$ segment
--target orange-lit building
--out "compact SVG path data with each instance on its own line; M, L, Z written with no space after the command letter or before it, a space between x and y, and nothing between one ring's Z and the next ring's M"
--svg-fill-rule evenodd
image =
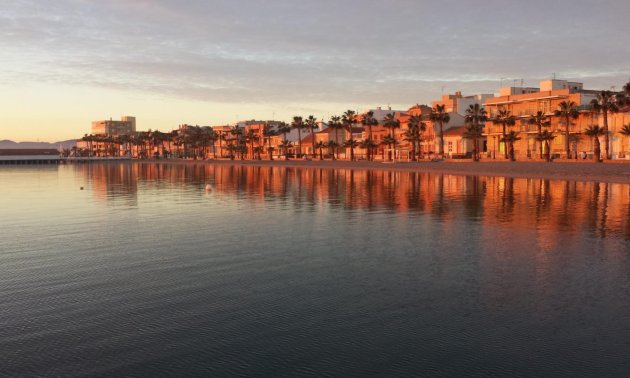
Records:
M586 127L598 123L597 118L590 110L590 102L597 97L597 91L583 89L582 83L554 79L541 81L539 88L508 87L501 88L499 96L485 99L485 108L490 119L485 126L488 143L487 157L499 159L504 157L505 147L502 141L502 126L491 120L503 109L507 109L516 119L514 126L507 128L508 132L512 130L518 132L521 139L514 144L516 159L538 158L539 144L536 140L537 126L529 123L529 119L539 111L544 112L549 118L551 125L548 129L556 136L550 146L552 156L566 158L565 146L564 121L558 117L553 116L554 111L558 109L561 102L566 101L574 101L580 112L579 118L573 121L569 128L570 136L569 140L574 157L581 151L592 151L592 141L588 138L584 138L581 134Z

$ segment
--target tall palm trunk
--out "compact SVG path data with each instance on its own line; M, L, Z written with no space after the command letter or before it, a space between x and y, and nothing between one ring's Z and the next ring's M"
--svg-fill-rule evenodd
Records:
M367 148L367 159L368 161L372 161L373 160L372 153L373 152L372 149L372 125L370 124L368 124L368 138L370 143L369 144Z
M442 158L444 157L444 146L443 127L443 121L440 120L439 122L439 126L440 136L439 135L440 140L439 153Z
M566 156L567 160L570 159L570 145L569 136L570 120L568 114L565 118L566 125L565 128L565 148Z
M298 158L301 157L302 153L301 146L301 130L300 128L296 129L298 130Z
M339 156L339 147L338 132L339 131L336 127L335 132L335 137L336 147L335 145L336 153L336 157L338 160Z
M506 125L507 124L503 123L502 128L502 132L504 148L504 158L507 159L509 158L508 145L508 144L506 141Z
M604 135L604 141L605 145L604 148L605 152L605 156L604 159L607 160L611 159L610 153L609 150L609 142L608 123L608 119L607 114L608 112L606 107L603 107L602 111L603 117L603 129L605 134Z
M599 138L596 134L594 137L594 150L593 159L595 162L599 162L600 161L601 149Z
M540 145L539 148L539 156L541 160L543 157L543 141L541 140L539 140ZM542 125L540 124L538 124L538 136L540 137L542 134Z
M549 162L551 161L550 154L550 146L549 141L545 141L545 159L548 163Z

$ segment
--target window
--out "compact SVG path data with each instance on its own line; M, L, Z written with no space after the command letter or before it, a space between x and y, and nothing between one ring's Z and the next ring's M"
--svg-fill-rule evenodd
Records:
M448 143L448 152L451 153L452 153L453 147L453 143L454 142L450 141Z

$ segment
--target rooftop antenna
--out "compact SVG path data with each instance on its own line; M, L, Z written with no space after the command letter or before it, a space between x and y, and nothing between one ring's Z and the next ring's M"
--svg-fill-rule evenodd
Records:
M554 72L552 73L553 79L554 80L556 80L556 73Z
M504 77L501 77L500 80L500 87L503 87L503 80L507 78Z
M522 88L524 84L524 79L522 78L521 77L520 84Z
M513 82L513 87L516 87L516 83L518 79L514 79Z

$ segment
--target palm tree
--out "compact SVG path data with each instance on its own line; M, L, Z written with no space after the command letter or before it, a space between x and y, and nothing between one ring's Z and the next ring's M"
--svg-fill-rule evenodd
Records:
M326 146L327 148L327 143L323 141L320 141L315 144L314 145L314 151L316 147L318 150L319 148L319 160L323 160L323 150Z
M309 129L311 134L313 149L312 154L313 160L316 156L315 142L314 131L316 127L317 129L317 122L316 118L312 115L309 115L305 121L305 127Z
M465 119L466 125L466 131L464 135L465 138L472 139L473 143L473 161L479 161L479 149L478 140L483 137L483 128L482 124L488 119L486 110L478 104L471 104L466 111Z
M400 122L399 120L395 118L395 114L393 113L389 113L384 117L383 122L383 126L389 129L390 129L390 136L395 139L394 130L395 129L400 127Z
M359 147L366 149L368 161L370 161L370 150L373 150L377 145L373 140L368 137L360 142L359 143Z
M507 138L506 140L507 136L506 127L515 125L515 118L508 109L503 108L499 110L497 114L492 120L493 122L502 126L502 140L504 144L504 156L507 160L509 156L508 149L506 144Z
M285 160L289 160L288 155L288 151L291 146L292 146L292 142L291 142L286 139L285 139L281 142L280 147L280 148L283 152L284 151Z
M339 148L341 144L339 140L339 136L338 133L343 127L340 116L332 116L330 119L328 126L333 129L335 130L335 136L334 145L330 145L336 148L336 157L334 160L338 159L339 153Z
M303 118L300 116L294 116L292 121L291 124L291 128L296 129L297 129L298 133L298 149L297 158L301 157L301 130L305 128L304 121L303 123Z
M597 98L591 101L591 105L593 106L594 110L601 113L603 118L603 123L605 159L611 159L611 156L609 152L609 139L608 116L609 113L616 113L619 109L616 103L616 98L615 94L611 91L607 90L603 90L597 94Z
M89 134L84 134L84 137L82 137L82 141L83 141L87 142L88 148L88 156L91 156L92 154L92 149L94 138L94 137L92 134L88 135Z
M213 129L209 126L201 126L200 138L203 149L204 157L208 157L208 147L212 145L213 155L215 158L216 156L214 149L214 143L216 139L216 134Z
M549 162L551 161L550 154L550 143L555 137L552 132L548 131L549 130L543 130L539 135L538 134L536 138L541 144L541 149L544 143L544 156L546 161Z
M382 139L381 144L389 147L389 149L395 148L395 147L398 143L398 142L395 138L390 135L387 135ZM383 160L385 160L384 152L384 148L383 151ZM392 154L391 156L393 160L394 155Z
M396 140L396 139L394 132L395 129L400 127L400 120L396 119L394 113L389 113L384 117L383 122L383 126L389 129L390 129L390 135L391 139ZM396 143L392 144L394 148L393 154L392 157L396 156L395 155L395 146L399 143L396 141Z
M245 141L250 144L251 158L253 161L255 157L254 144L254 142L255 142L259 140L259 138L256 132L252 129L250 129L245 136Z
M510 160L511 161L515 161L514 142L519 140L521 139L518 135L518 133L512 130L503 137L501 141L507 146L508 156Z
M623 126L620 131L621 134L627 137L630 137L630 124ZM630 81L629 83L626 85L630 85Z
M372 132L372 127L378 125L378 121L374 117L374 111L369 111L363 115L361 122L364 127L367 127L368 131L368 136L367 140L373 141ZM367 147L367 161L373 160L372 153L372 147ZM368 146L377 146L373 142Z
M274 130L272 125L266 124L263 126L262 133L263 137L267 142L268 145L267 150L269 154L269 160L273 160L272 148L271 143L271 139L272 137L277 135L277 132Z
M351 110L347 110L342 116L341 120L344 128L345 128L349 135L349 139L344 143L346 147L350 147L351 157L351 161L354 161L354 149L358 144L353 138L353 128L355 124L356 126L357 121L357 117L355 112Z
M559 109L554 111L554 115L564 120L565 126L565 148L566 158L570 160L570 141L569 132L571 123L571 119L577 119L579 115L576 103L572 101L564 101L559 104Z
M439 125L439 133L440 143L438 151L442 158L444 155L444 144L443 129L443 125L448 124L450 120L450 115L446 111L445 105L436 105L431 111L429 118L433 123Z
M593 148L594 152L593 155L593 159L597 162L601 162L601 149L600 145L599 136L605 135L605 130L597 125L592 125L585 129L584 134L591 137L593 141Z
M233 140L235 147L231 149L232 154L231 158L233 161L234 157L232 153L237 152L241 154L241 158L243 161L243 153L241 137L243 134L243 129L239 127L238 123L231 131L230 129L230 133L234 136L234 140Z
M329 140L331 141L326 142L326 147L328 147L332 152L332 160L337 160L337 158L335 155L335 151L339 152L338 151L339 144L335 141L333 140Z
M417 161L417 154L419 155L421 149L416 147L418 144L418 147L422 139L422 134L426 129L426 124L422 120L422 116L410 116L408 126L408 130L406 131L404 136L406 141L410 142L412 146L412 161Z
M542 127L549 127L551 123L550 124L549 117L542 111L537 111L536 115L532 115L528 121L529 123L537 126L538 133L536 140L542 141L539 139L542 134ZM539 158L542 159L543 157L543 145L541 141L539 149Z

